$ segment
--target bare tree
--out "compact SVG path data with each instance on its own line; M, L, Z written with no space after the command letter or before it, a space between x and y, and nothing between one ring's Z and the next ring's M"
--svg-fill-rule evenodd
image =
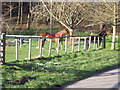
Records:
M35 21L41 18L42 19L45 17L49 17L50 14L52 16L54 20L58 21L59 23L65 27L70 31L70 35L73 35L73 28L74 28L80 24L82 22L83 18L81 16L81 3L75 2L77 3L73 2L75 3L71 2L53 2L52 5L52 13L50 9L51 5L49 2L46 2L42 1L42 3L41 3L38 5L37 5L34 7L33 8L31 11L32 14L34 14L34 17L38 17L33 21Z
M50 18L49 15L49 14L45 9L42 4L43 3L34 3L34 5L32 5L32 7L30 11L32 20L32 24L35 25L36 25L36 23L40 20L44 20L46 18Z
M107 2L104 0L104 2L86 2L82 3L78 2L54 2L52 5L52 13L50 9L50 4L49 2L45 2L42 0L42 4L39 5L34 7L35 12L34 10L35 15L33 16L37 16L39 19L45 17L49 17L49 14L57 21L65 27L70 31L70 35L73 35L73 30L74 32L73 28L77 27L83 20L83 19L88 21L91 23L89 24L84 26L84 27L93 26L97 24L101 24L101 27L100 27L102 30L102 24L108 24L112 25L113 29L113 36L111 48L113 51L115 48L115 39L116 27L117 23L116 21L118 17L118 11L117 9L118 3L114 2ZM37 19L36 19L34 20L39 20Z
M53 23L52 24L53 19L52 21L52 15L50 13L50 35L52 33ZM53 4L52 0L50 2L50 12L52 12L52 2Z
M85 3L83 6L82 11L83 9L82 15L83 13L83 18L93 23L89 25L84 26L86 27L89 26L93 24L94 25L97 23L111 24L113 28L113 37L112 41L111 50L114 50L115 48L115 38L116 30L116 26L118 23L117 24L118 14L118 9L117 11L118 3L116 2L107 2L104 0L104 2L96 2L92 3L94 2Z
M14 14L11 12L16 11L17 7L16 4L18 3L11 3L11 5L9 1L9 3L5 2L3 2L2 5L3 9L2 7L2 23L1 24L2 28L2 32L9 34L7 33L11 32L11 33L16 29L16 25L14 25L10 22L14 22L17 21L17 17L16 17L14 12ZM13 14L13 15L12 16L12 14Z
M22 25L23 16L22 18L23 15L23 4L22 0L21 1L21 19L20 23L21 21L21 27Z

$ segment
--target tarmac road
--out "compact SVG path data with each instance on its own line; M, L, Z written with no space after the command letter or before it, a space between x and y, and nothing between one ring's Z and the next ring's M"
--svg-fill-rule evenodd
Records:
M89 78L82 80L76 82L70 85L64 87L67 88L116 88L116 90L119 86L119 89L117 90L120 90L120 76L117 75L120 74L120 69L115 69L113 70L112 70L98 74ZM118 79L119 77L119 81Z

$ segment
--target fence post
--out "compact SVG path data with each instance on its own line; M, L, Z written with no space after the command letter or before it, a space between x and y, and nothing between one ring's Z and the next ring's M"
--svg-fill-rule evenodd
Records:
M61 50L63 50L63 41L61 41Z
M106 39L104 35L103 37L103 47L105 50L106 46Z
M89 51L91 48L91 35L89 38L89 43L88 41L89 45Z
M40 39L38 39L38 47L40 50Z
M51 53L51 48L52 42L52 38L50 38L49 50L49 54L48 54L50 57Z
M98 35L98 49L100 46L100 37Z
M95 49L96 37L94 35L94 43L93 48L95 51Z
M88 38L84 38L84 50L86 50L86 39Z
M42 39L43 38L39 39L39 43L40 53L40 59L42 56Z
M20 38L20 49L22 46L22 38Z
M16 39L16 60L18 60L18 39L16 37L15 41Z
M1 36L0 39L0 65L1 65L3 61L2 52L3 54L2 47L2 35L0 35Z
M59 56L59 42L60 38L58 38L58 40L57 44L58 42L57 47L57 53Z
M74 36L72 39L72 52L74 52Z
M29 57L28 57L30 61L31 59L31 39L29 39Z
M66 35L65 44L65 53L67 53L67 37Z
M2 47L1 50L2 48L1 52L2 50L1 56L2 60L2 64L5 64L5 52L6 40L6 34L4 33L2 33L1 38L2 39L1 44Z
M78 45L78 53L80 50L80 38L79 36Z

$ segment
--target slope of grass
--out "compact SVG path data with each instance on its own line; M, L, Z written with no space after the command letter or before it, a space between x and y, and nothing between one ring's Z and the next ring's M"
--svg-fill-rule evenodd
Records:
M110 51L111 41L112 40L107 39L107 47L106 49L88 50L84 51L83 48L83 42L81 42L81 50L79 53L77 50L77 44L76 42L74 53L71 53L71 46L68 46L68 53L64 53L64 47L62 51L61 49L59 55L56 54L55 47L55 43L52 44L52 54L49 58L48 53L48 46L49 42L46 42L45 44L45 48L43 51L43 53L44 57L42 58L35 59L35 58L30 61L28 60L26 60L24 59L28 57L28 44L23 45L23 47L21 48L19 48L19 61L15 61L15 46L6 48L6 64L4 65L2 65L2 81L3 85L2 86L6 88L52 88L61 87L67 84L69 84L75 81L83 79L96 74L110 69L117 68L120 63L119 61L118 63L118 51L119 51L118 47L118 43L116 43L116 50L112 51L111 49ZM32 55L33 57L37 55L39 55L39 49L35 49L36 45L37 47L37 42L38 41L34 40L32 42Z

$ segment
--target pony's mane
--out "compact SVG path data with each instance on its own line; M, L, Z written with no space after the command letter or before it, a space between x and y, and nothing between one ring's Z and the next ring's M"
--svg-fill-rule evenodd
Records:
M70 31L66 28L62 30L68 31L66 32L69 33L69 32Z

